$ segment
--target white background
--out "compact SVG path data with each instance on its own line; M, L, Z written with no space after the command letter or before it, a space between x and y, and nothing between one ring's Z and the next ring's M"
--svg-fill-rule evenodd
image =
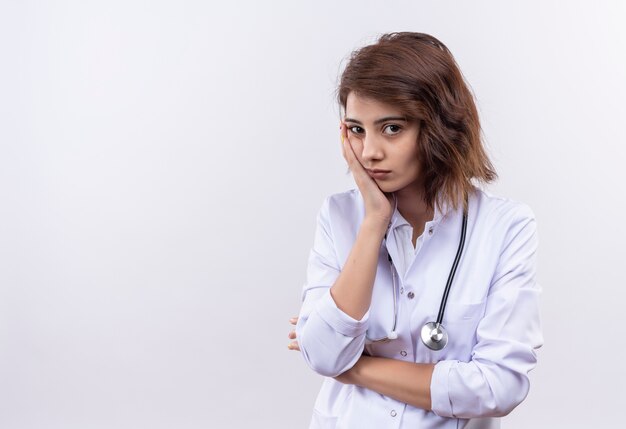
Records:
M502 421L502 428L612 428L623 422L626 321L624 314L625 212L626 72L626 7L621 1L394 1L278 1L268 2L138 1L0 1L0 428L306 428L322 378L309 369L298 352L287 350L288 318L297 314L317 212L325 196L355 187L340 152L335 86L349 53L388 31L418 31L433 34L450 48L475 93L488 149L501 179L487 190L528 203L537 215L540 243L539 278L544 290L542 308L545 342L527 400Z

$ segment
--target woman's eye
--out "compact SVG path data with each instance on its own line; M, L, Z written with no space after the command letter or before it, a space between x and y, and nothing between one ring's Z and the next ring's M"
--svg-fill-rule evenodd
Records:
M385 133L389 135L394 135L399 133L402 128L402 127L399 126L394 124L390 124L385 127L385 130L389 129L392 132ZM349 128L350 129L348 130L354 134L362 134L363 130L360 126L354 126Z
M390 124L384 129L388 129L392 131L391 134L392 135L399 133L399 132L401 129L401 127L397 125L393 124Z

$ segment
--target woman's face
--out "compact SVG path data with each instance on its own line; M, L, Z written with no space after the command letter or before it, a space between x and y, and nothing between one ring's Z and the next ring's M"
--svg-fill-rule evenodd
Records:
M357 96L354 92L350 92L347 97L345 122L348 129L348 136L351 141L357 157L365 169L378 169L391 171L383 177L374 178L380 189L385 192L394 192L416 182L420 175L420 167L418 159L418 145L419 125L418 121L407 122L400 111L391 105L385 104L372 99Z

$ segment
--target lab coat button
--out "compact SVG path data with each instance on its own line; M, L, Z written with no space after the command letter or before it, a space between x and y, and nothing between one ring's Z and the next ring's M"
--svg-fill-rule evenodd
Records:
M413 299L414 298L414 294L412 291L408 293L407 296L409 299Z
M407 355L407 352L403 350L399 353L403 356L403 357Z
M390 415L393 417L395 417L397 414L395 410L391 410Z
M429 235L432 235L433 233L433 227L430 227L428 231Z

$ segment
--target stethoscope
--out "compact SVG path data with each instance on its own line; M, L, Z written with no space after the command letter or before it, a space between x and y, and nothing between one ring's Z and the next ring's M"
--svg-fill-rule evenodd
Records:
M427 323L422 327L420 335L423 343L430 349L436 351L443 349L448 344L448 336L447 331L442 324L445 308L449 294L450 289L463 249L466 235L467 223L468 200L466 194L462 225L462 229L459 244L455 258L450 271L441 301L438 314L436 321ZM396 330L398 313L397 309L398 305L396 282L396 273L390 253L387 252L388 259L392 276L392 280L394 304L394 319L391 331L384 337L377 339L371 339L367 338L367 343L380 342L386 342L397 338L397 334ZM385 245L386 243L387 233L385 233Z

